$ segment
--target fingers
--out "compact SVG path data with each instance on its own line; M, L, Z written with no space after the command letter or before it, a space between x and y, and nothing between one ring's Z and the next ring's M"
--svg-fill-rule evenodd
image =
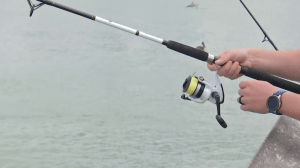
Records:
M245 54L246 54L245 50L239 49L235 50L229 50L224 52L219 55L218 56L219 59L214 62L215 65L209 64L207 65L210 70L213 71L218 71L218 75L220 76L224 76L232 80L235 79L236 79L243 75L240 73L241 69L241 65L245 66L247 62L245 62L246 58ZM248 66L251 67L251 65Z
M240 94L240 99L238 99L239 103L241 104L240 108L245 111L247 111L259 113L263 114L268 113L268 108L267 110L266 102L270 95L272 95L278 89L274 86L273 86L267 82L261 81L252 80L250 81L241 81L239 85L240 89L238 92L239 96Z
M237 102L242 105L240 106L241 110L245 111L249 111L250 110L248 101L246 100L248 99L243 96L239 96L241 97L237 98Z
M246 97L250 95L249 88L250 84L251 86L251 81L243 81L241 82L240 82L239 86L240 88L238 92L238 94L242 97Z
M248 95L247 91L245 90L247 89L240 89L238 92L238 93L240 96L244 96Z
M253 108L251 104L251 100L250 95L251 97L251 92L248 91L250 91L249 88L253 81L243 81L239 83L240 91L239 89L238 94L241 96L237 98L237 100L241 106L240 105L241 110L246 111L253 111L250 109L254 109Z
M241 67L238 62L234 62L230 68L226 75L223 75L226 77L233 80L234 79L238 78L240 75Z
M238 68L239 67L239 63L237 62L233 62L232 65L229 70L225 76L228 77L232 76Z
M246 88L249 83L249 81L242 81L241 83L240 81L239 87L242 89Z
M243 96L241 96L237 98L237 102L241 104L242 106L244 103L242 101Z
M228 61L226 64L219 68L217 65L211 64L207 64L207 66L209 70L214 71L218 70L218 75L220 76L224 76L232 80L237 78L243 75L241 73L240 75L241 67L238 62L236 62Z
M248 95L246 87L247 87L247 83L246 81L242 81L241 83L240 81L240 88L241 88L238 92L239 96L240 95L237 99L237 101L240 105L241 103L241 109L244 110L245 108L246 103L247 105L247 97Z
M218 67L216 65L212 64L207 64L208 69L212 71L214 71L218 70Z
M231 80L236 79L242 76L241 72L240 74L241 70L241 66L238 66L237 70L235 71L230 79L233 79Z
M228 61L227 63L220 68L219 67L218 74L220 76L224 76L229 72L231 68L233 63L231 62L233 61Z
M249 111L249 105L242 105L240 106L241 110L245 111Z
M229 53L231 52L230 51L226 51L222 53L219 55L218 54L219 59L215 61L215 64L218 65L222 66L223 65L229 61L232 60L230 61L234 60L234 55Z

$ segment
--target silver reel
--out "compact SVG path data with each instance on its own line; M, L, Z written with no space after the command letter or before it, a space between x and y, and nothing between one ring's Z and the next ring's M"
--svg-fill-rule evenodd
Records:
M222 119L220 109L220 104L224 103L225 94L224 96L224 91L221 83L218 77L217 72L215 72L215 79L214 83L212 83L204 79L203 77L191 76L188 77L183 84L183 93L186 93L181 96L182 99L187 100L193 101L199 103L203 103L207 101L207 100L211 102L217 106L217 110L218 114L217 113L216 118L220 125L224 128L228 127L227 126L226 122Z

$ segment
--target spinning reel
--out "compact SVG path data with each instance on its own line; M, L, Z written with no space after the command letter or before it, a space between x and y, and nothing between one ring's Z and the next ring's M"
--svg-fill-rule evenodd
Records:
M181 96L182 99L187 100L194 101L198 103L203 103L207 101L208 100L217 106L217 112L216 119L223 128L226 128L227 126L226 122L222 119L220 110L220 106L224 101L224 97L225 97L223 88L221 83L218 77L217 72L215 72L215 83L211 83L203 78L204 77L190 76L188 77L183 84L183 93L186 93ZM185 95L187 94L188 96Z

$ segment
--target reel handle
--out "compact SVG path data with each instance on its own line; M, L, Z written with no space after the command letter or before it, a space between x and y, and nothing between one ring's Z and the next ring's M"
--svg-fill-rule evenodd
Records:
M216 115L216 119L220 125L224 128L227 128L227 124L226 124L225 120L222 119L220 109L220 97L218 93L217 92L213 92L212 95L212 97L216 100L217 110L218 114Z

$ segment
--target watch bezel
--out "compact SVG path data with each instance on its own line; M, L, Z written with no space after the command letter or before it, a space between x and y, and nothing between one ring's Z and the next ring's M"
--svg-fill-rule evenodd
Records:
M279 110L281 103L280 105L280 100L278 96L273 95L269 97L266 103L267 107L269 111L270 112L277 113L277 110ZM270 109L269 105L269 101L271 98L275 98L277 101L277 105L274 109Z

